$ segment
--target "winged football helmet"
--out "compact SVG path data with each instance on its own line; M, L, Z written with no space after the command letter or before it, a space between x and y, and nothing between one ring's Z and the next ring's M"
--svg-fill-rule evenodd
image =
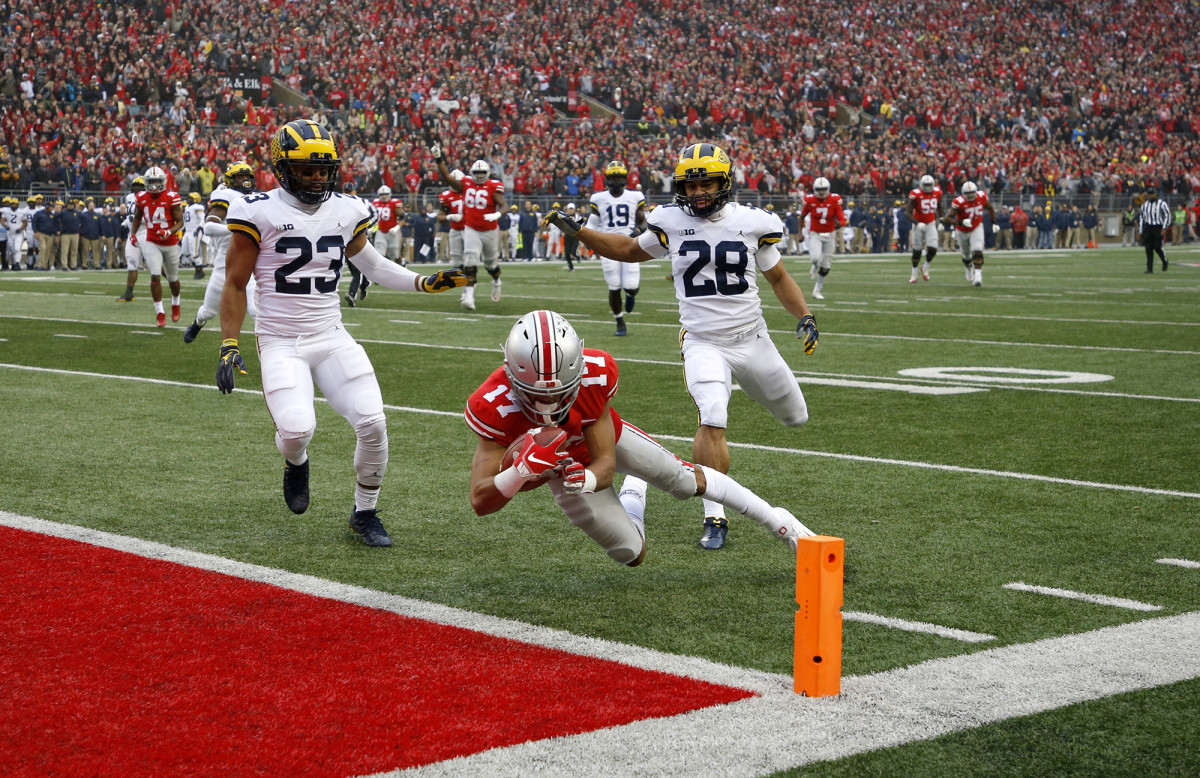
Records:
M303 202L310 204L321 204L327 199L337 185L337 172L341 164L337 145L333 137L324 127L312 120L296 120L285 125L272 138L270 149L271 162L282 187Z
M256 176L251 166L244 162L235 162L228 167L224 173L224 180L227 187L236 191L248 194L256 190Z
M607 165L604 171L606 186L615 194L619 194L619 190L623 189L628 184L628 170L626 166L619 161L614 160Z
M707 216L721 209L732 198L733 182L731 171L732 166L728 155L715 144L700 143L686 146L680 154L674 173L675 202L684 212L692 216ZM716 192L688 195L685 186L686 182L714 180L719 184Z

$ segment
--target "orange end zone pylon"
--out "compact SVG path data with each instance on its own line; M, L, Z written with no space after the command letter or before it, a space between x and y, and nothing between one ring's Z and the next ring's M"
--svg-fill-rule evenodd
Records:
M818 535L799 539L797 553L796 600L799 607L795 619L794 692L811 697L838 695L840 691L842 656L842 616L844 568L843 564L844 538Z

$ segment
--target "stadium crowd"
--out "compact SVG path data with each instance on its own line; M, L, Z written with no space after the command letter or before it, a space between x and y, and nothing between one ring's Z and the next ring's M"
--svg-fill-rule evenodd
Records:
M908 192L918 175L931 172L950 195L968 178L990 193L1055 194L1136 191L1149 184L1176 200L1200 193L1200 71L1189 52L1200 26L1200 6L1169 0L1085 0L1067 7L1044 0L965 5L951 0L819 0L789 7L761 0L732 3L627 2L486 4L475 0L348 0L311 9L288 1L182 0L120 3L47 0L31 6L7 3L0 38L0 191L24 193L37 183L66 191L124 192L135 175L154 163L170 170L174 187L206 195L225 164L244 158L259 171L260 187L273 186L263 141L268 128L304 115L341 133L344 176L369 193L384 183L399 193L442 187L426 147L435 136L463 154L459 163L486 156L515 195L583 196L603 186L602 166L613 157L627 161L632 183L651 196L668 193L674 154L691 139L717 139L733 156L738 187L792 199L823 174L839 194L885 197ZM285 106L271 96L275 82L287 84L304 102Z

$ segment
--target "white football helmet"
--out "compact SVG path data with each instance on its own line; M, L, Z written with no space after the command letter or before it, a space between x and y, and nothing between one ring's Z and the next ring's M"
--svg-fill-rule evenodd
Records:
M813 184L813 193L820 199L825 199L830 194L830 183L826 177L818 177Z
M142 177L144 179L146 190L152 193L159 193L165 190L167 179L167 174L163 169L157 166L153 166L145 171Z
M486 181L490 178L490 166L483 159L478 159L470 166L470 173L473 179L478 183L482 183Z
M975 183L968 181L962 185L961 192L965 200L972 201L976 199L978 194L978 189Z
M585 368L582 342L570 324L558 313L547 310L536 310L521 317L512 328L504 347L504 369L519 408L529 420L542 426L559 425L566 420L580 387Z
M935 184L934 178L930 175L926 174L921 177L919 181L919 187L922 192L926 193L930 193L933 191Z
M386 201L391 198L392 192L391 188L385 185L378 187L377 196L381 199Z

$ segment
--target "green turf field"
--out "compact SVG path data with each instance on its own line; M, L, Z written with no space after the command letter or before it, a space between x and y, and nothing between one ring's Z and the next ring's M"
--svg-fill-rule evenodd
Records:
M698 549L702 505L651 492L647 513L648 555L640 569L621 568L562 518L545 489L522 495L497 515L476 518L466 498L473 437L460 416L466 397L500 362L499 347L516 316L547 306L567 315L589 347L609 350L623 367L617 409L686 459L696 420L678 363L676 305L664 262L646 263L628 338L615 338L598 263L585 261L574 274L553 263L504 264L504 300L492 305L482 287L477 312L462 311L456 295L401 294L376 288L344 318L375 364L389 412L391 461L379 508L397 547L367 550L345 528L353 497L353 433L323 402L312 446L312 504L302 518L287 512L280 491L282 464L260 394L222 396L213 385L220 335L213 321L190 346L181 340L205 287L184 271L183 321L157 330L144 273L132 305L113 302L125 286L123 272L0 273L0 510L90 527L588 635L775 673L791 673L795 562L761 527L734 515L727 548L715 553ZM870 674L927 660L1200 609L1200 570L1155 561L1200 558L1200 251L1174 250L1170 272L1145 275L1141 251L1107 250L989 254L982 289L969 286L956 257L939 254L930 281L910 286L907 255L837 258L822 301L809 300L822 334L816 354L805 358L788 315L765 289L766 319L806 392L811 418L804 428L785 429L738 392L731 406L732 475L815 530L846 539L845 610L994 636L978 643L855 620L845 624L844 674ZM1200 765L1193 743L1200 688L1191 682L1103 700L810 769L813 774L1065 774L1052 765L1077 764L1079 774L1196 774ZM1153 612L1005 588L1014 581L1161 607ZM252 337L244 335L249 370L238 387L260 390ZM806 293L811 289L806 258L790 258L787 265ZM1106 732L1119 733L1129 747L1114 748Z

